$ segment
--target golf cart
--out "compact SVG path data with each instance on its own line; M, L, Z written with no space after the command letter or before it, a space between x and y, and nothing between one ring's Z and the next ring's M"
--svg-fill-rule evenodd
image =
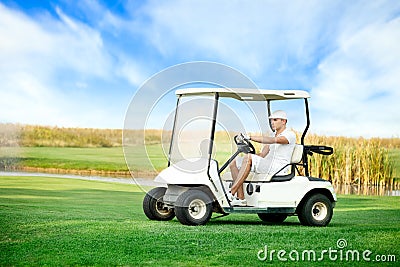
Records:
M152 220L170 220L176 216L181 223L187 225L202 225L208 222L213 212L225 215L236 213L258 214L260 219L267 222L278 223L282 222L289 216L297 215L301 224L311 226L325 226L329 224L333 214L333 209L337 200L332 184L327 180L309 176L308 157L315 153L330 155L333 151L332 147L304 145L304 140L310 124L308 101L309 96L308 92L299 90L273 90L218 88L192 88L176 90L177 99L168 158L168 167L159 173L154 181L165 185L154 188L147 193L143 201L143 209L146 216ZM301 143L295 145L290 164L282 167L291 171L283 176L279 171L273 175L268 175L260 173L251 173L244 183L245 197L247 201L247 206L232 206L227 194L233 182L231 175L228 171L229 163L241 153L255 153L255 149L251 142L239 134L233 138L237 149L221 167L215 158L215 141L218 124L217 115L220 109L224 108L220 101L227 98L231 101L242 101L246 102L261 101L265 102L268 113L264 111L265 121L269 121L268 117L271 113L271 102L275 101L299 99L304 100L306 117L306 125L301 137ZM299 174L304 171L304 175Z

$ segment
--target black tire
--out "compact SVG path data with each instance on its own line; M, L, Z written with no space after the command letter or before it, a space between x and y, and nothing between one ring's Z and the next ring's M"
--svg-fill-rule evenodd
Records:
M203 225L207 223L211 217L212 213L212 199L208 194L203 191L197 189L194 189L183 192L177 199L174 208L177 219L183 224L186 225Z
M144 198L143 203L143 210L145 214L150 220L167 221L173 219L175 216L174 209L172 208L168 208L164 205L163 200L166 190L166 188L162 187L156 187L158 188L154 188L147 193Z
M287 214L275 213L258 213L258 216L261 220L265 222L276 223L282 223L288 216Z
M304 202L300 208L298 212L298 218L302 225L311 226L324 226L328 225L331 220L333 213L333 207L331 202L328 197L322 194L315 194L308 197Z

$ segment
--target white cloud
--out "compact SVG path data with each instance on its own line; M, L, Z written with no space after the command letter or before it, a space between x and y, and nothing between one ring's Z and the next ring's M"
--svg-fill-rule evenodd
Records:
M385 22L381 22L368 25L349 36L342 38L337 50L324 60L319 67L318 84L312 91L314 97L313 102L314 108L318 115L313 129L318 132L324 132L328 134L360 136L370 137L374 136L391 137L400 135L400 108L399 104L400 92L400 60L400 51L397 46L400 39L400 18Z
M59 68L68 69L87 74L95 75L105 77L109 71L110 60L109 56L104 50L100 34L96 31L68 17L58 8L55 9L61 20L62 21L49 17L31 18L20 12L6 8L0 4L0 11L2 15L0 19L0 58L2 62L0 66L3 70L10 71L14 68L19 70L23 69L32 72L37 72L43 70L42 75L48 75Z
M314 71L321 60L322 60L336 49L341 39L355 32L369 23L384 20L394 14L399 5L395 5L390 1L376 1L369 3L362 1L355 1L350 4L344 1L290 1L290 5L287 1L221 1L217 4L213 1L204 1L198 2L177 0L168 2L150 1L148 5L141 10L144 15L142 33L165 58L174 58L185 60L208 60L221 62L232 66L242 71L251 77L263 87L274 88L308 88L312 86Z
M122 84L115 77L123 79L135 85L139 85L141 75L139 69L131 67L132 63L127 62L122 66L129 71L118 71L117 58L111 54L105 44L99 31L68 16L59 7L55 10L58 17L52 17L45 12L35 17L31 17L19 11L7 7L0 3L0 78L2 82L0 86L0 121L33 124L90 127L122 127L123 106L119 121L115 113L117 103L110 105L103 104L112 99L106 99L110 93L99 92L115 90L119 88L104 88L103 82Z
M321 133L342 135L385 136L399 135L399 111L395 102L398 98L399 49L396 47L400 39L398 32L400 28L396 19L400 6L392 1L355 1L350 4L345 1L292 1L288 2L260 1L230 1L217 4L213 2L201 2L173 1L175 3L151 2L145 11L151 22L146 31L147 37L165 57L210 58L232 65L268 87L290 87L294 84L301 87L312 87L312 108L315 112L311 130Z
M151 2L144 11L150 19L150 24L145 30L146 36L159 51L166 57L173 55L191 57L216 58L227 64L232 64L251 76L259 76L272 71L278 72L291 71L310 65L321 52L321 46L330 46L330 34L335 32L335 24L324 18L328 12L332 17L342 11L336 2L326 2L322 3L311 1L291 1L289 5L286 1L220 1L218 5L213 1L198 2L188 1L176 1L172 2Z
M126 56L121 56L119 62L118 68L116 70L116 74L121 77L122 77L128 81L131 85L133 85L137 86L144 82L146 78L141 70L139 65L131 60Z

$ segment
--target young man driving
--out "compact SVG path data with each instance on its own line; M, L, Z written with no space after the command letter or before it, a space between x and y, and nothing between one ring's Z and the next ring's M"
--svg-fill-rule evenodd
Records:
M269 117L273 131L274 131L271 137L258 136L247 136L246 138L249 140L260 143L265 144L265 145L259 154L247 154L232 161L230 165L231 174L234 182L228 195L228 198L231 202L231 206L246 206L247 202L244 195L243 183L251 171L257 173L264 173L268 175L273 175L290 162L296 141L296 137L293 131L286 129L287 119L286 111L277 110ZM286 168L278 174L286 174L289 168Z

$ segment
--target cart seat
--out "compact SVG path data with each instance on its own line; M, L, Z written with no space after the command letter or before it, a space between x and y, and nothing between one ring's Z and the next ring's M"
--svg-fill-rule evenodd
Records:
M246 180L248 182L275 182L288 181L292 179L295 175L295 166L301 162L302 160L304 148L303 145L297 144L295 144L290 163L289 164L282 167L279 171L273 175L269 175L265 173L258 173L250 172L250 173ZM230 172L227 172L222 175L222 180L228 181L232 181L232 177ZM285 169L287 166L291 166L289 173L282 175L277 175L277 173L278 173Z

